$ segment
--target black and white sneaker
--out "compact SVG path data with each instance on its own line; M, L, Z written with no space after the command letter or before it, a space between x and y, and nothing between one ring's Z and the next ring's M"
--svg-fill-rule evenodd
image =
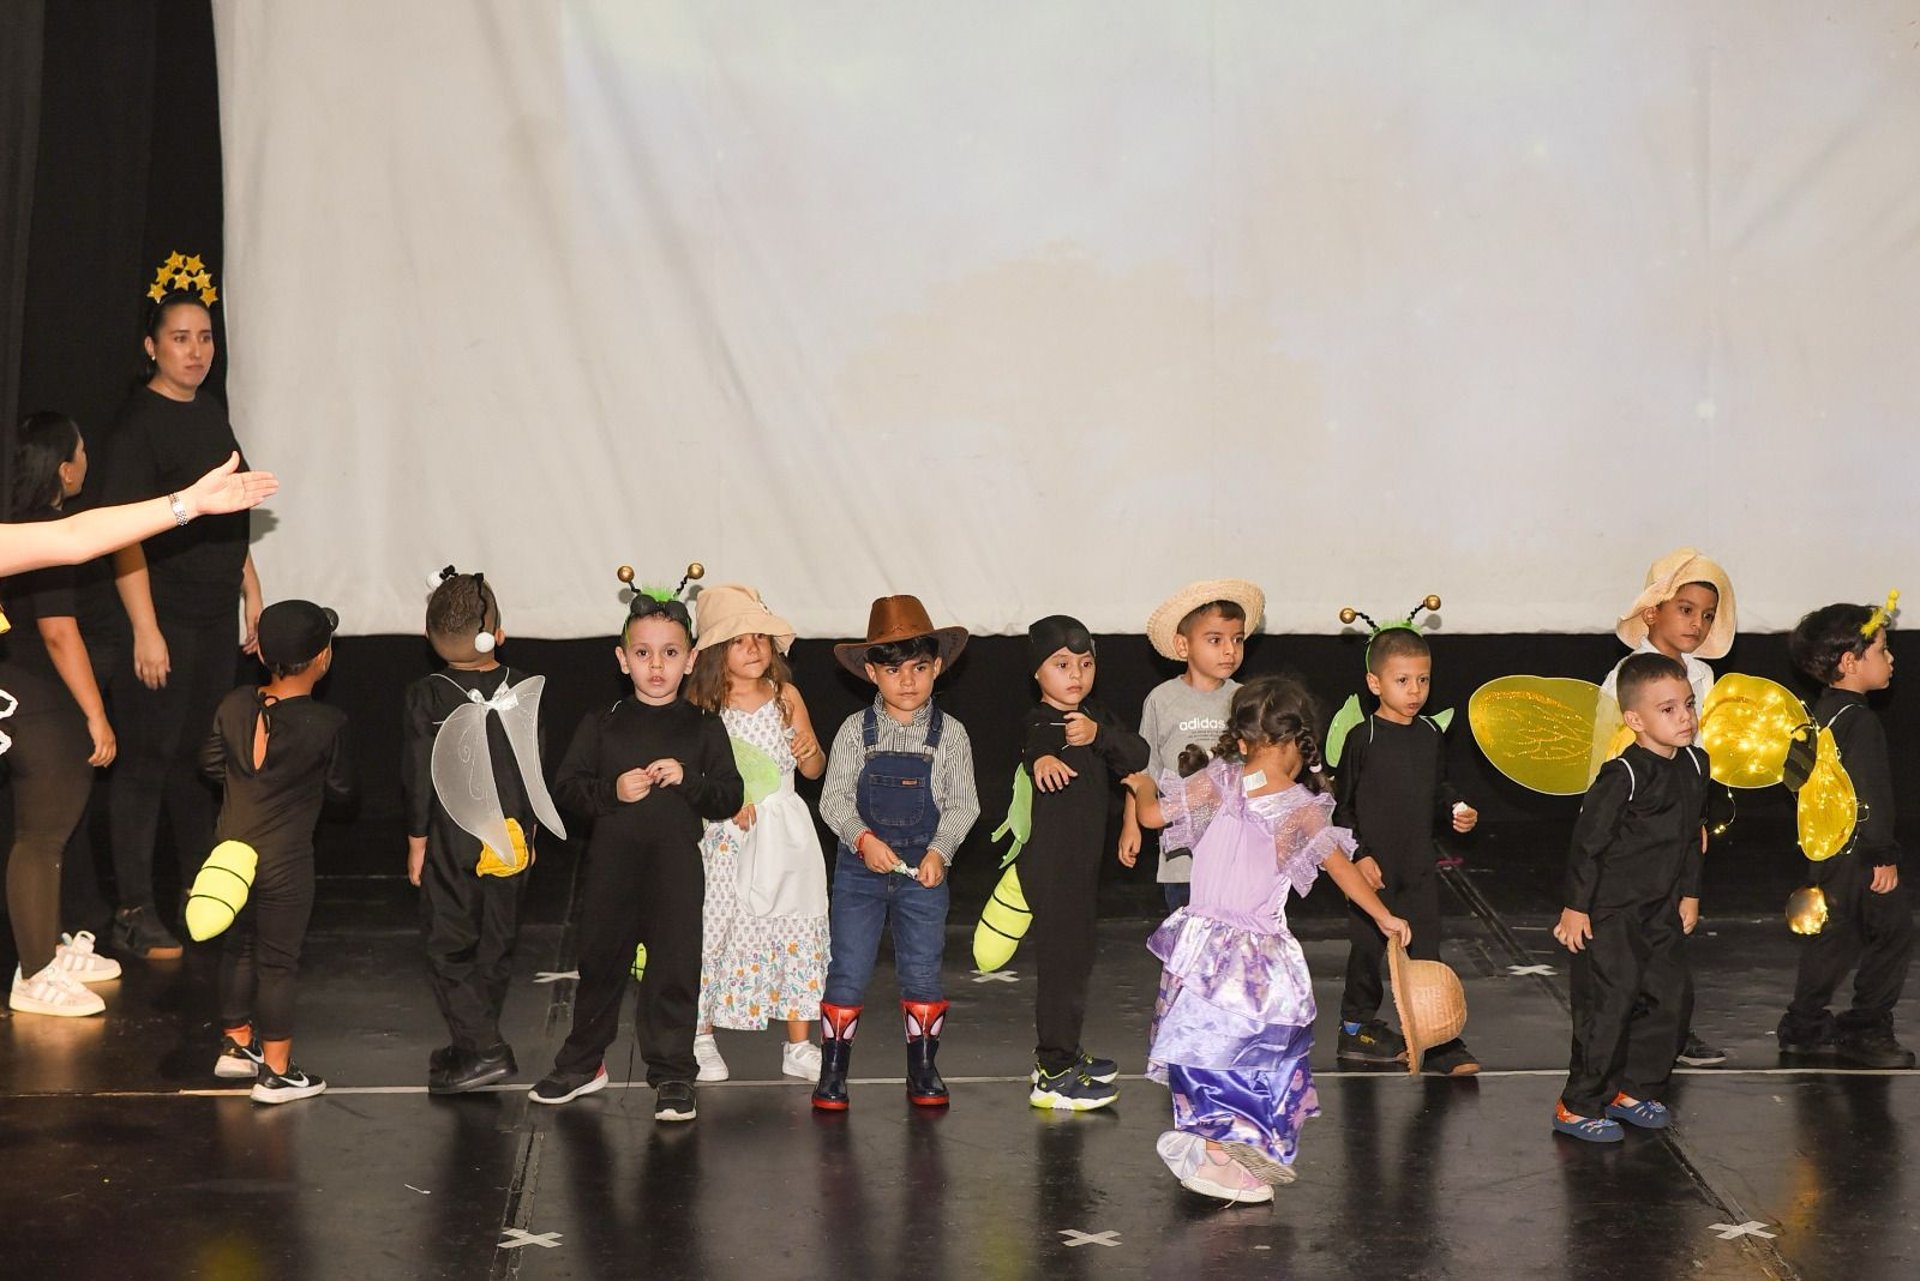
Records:
M1117 1080L1119 1073L1118 1064L1113 1060L1090 1055L1083 1049L1079 1051L1078 1071L1099 1084L1110 1084ZM1029 1084L1038 1084L1042 1072L1037 1062L1029 1074Z
M277 1073L263 1063L260 1069L261 1075L252 1087L251 1097L254 1102L265 1104L281 1104L318 1095L327 1089L325 1080L302 1071L297 1065L290 1063L286 1073Z
M1075 1064L1057 1073L1050 1074L1036 1068L1036 1074L1029 1096L1030 1105L1037 1108L1060 1110L1089 1111L1109 1107L1117 1098L1119 1090L1114 1083L1097 1081Z
M681 1081L666 1081L657 1088L655 1119L664 1122L691 1122L697 1115L694 1086L689 1082Z
M223 1035L220 1051L213 1069L214 1075L222 1079L253 1080L267 1072L260 1041L255 1037L243 1046L230 1036Z
M1690 1031L1687 1036L1683 1048L1677 1057L1679 1063L1692 1067L1716 1066L1726 1062L1728 1057L1724 1050L1712 1046Z
M606 1087L608 1078L603 1063L590 1074L555 1072L538 1082L529 1092L529 1097L533 1102L546 1105L562 1105L582 1096L601 1091Z

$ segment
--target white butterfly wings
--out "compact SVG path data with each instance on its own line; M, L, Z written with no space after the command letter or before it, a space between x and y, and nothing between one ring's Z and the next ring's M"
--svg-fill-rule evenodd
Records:
M456 825L498 852L513 850L497 786L487 730L488 713L499 714L533 813L542 826L564 839L566 831L541 774L538 745L538 710L546 678L536 675L511 686L503 685L491 699L483 699L474 691L468 691L469 701L449 715L435 736L429 769L437 797Z

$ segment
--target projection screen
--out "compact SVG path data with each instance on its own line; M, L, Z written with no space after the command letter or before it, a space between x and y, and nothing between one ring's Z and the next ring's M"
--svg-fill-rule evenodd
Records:
M357 0L267 5L217 2L226 180L231 409L241 440L285 481L255 548L268 592L336 603L350 633L418 631L427 570L452 561L498 583L517 635L604 635L620 616L616 564L670 585L688 560L759 588L805 635L857 635L873 595L917 592L936 617L991 634L1064 610L1102 631L1138 631L1160 597L1191 578L1244 574L1268 588L1272 630L1332 631L1341 603L1390 609L1439 591L1450 631L1603 630L1656 555L1692 543L1730 567L1746 630L1778 629L1828 598L1875 600L1913 576L1906 519L1920 385L1910 350L1920 317L1920 32L1896 3L1284 3L1249 0L999 0L914 4L713 0Z

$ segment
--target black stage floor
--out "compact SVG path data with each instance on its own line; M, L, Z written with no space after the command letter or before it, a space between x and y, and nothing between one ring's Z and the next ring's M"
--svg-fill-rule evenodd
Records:
M1562 835L1516 826L1484 833L1451 885L1446 956L1468 987L1471 1043L1488 1070L1463 1082L1332 1071L1332 1014L1343 957L1335 893L1324 883L1295 914L1321 994L1321 1116L1306 1127L1297 1182L1266 1206L1224 1208L1180 1190L1152 1151L1169 1118L1165 1090L1131 1075L1114 1110L1075 1116L1035 1112L1025 1104L1032 976L1016 956L1012 981L978 981L965 964L972 920L956 921L948 949L951 1011L942 1058L955 1099L944 1116L909 1107L898 1080L903 1051L891 1017L869 1017L856 1049L854 1110L837 1118L812 1115L804 1086L778 1077L778 1033L719 1035L736 1079L701 1089L696 1124L657 1126L626 1037L608 1057L613 1088L556 1110L530 1105L524 1094L565 1032L571 983L541 980L569 967L572 869L563 857L537 867L509 1020L523 1075L515 1085L449 1101L424 1096L424 1066L442 1031L423 981L409 889L398 879L324 879L302 983L298 1058L333 1084L319 1100L259 1108L209 1075L215 1047L210 951L167 965L132 965L95 1020L0 1017L0 1275L9 1278L728 1278L1039 1277L1585 1278L1804 1277L1869 1281L1920 1276L1920 1225L1904 1127L1920 1147L1920 1081L1913 1075L1782 1069L1770 1033L1790 985L1795 945L1777 916L1795 866L1785 855L1716 857L1708 885L1711 914L1695 947L1700 1033L1732 1051L1730 1064L1677 1077L1674 1131L1599 1149L1554 1136L1547 1125L1566 1059L1565 963L1548 938ZM1138 1073L1157 969L1140 944L1152 925L1137 887L1122 887L1104 924L1088 1046ZM884 968L869 1008L891 1008ZM1911 994L1900 1026L1920 1036Z

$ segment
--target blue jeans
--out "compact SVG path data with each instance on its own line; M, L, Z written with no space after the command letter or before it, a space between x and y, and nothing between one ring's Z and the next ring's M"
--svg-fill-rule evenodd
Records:
M948 882L928 890L912 877L871 871L860 858L842 846L838 853L830 903L830 961L824 994L825 1003L844 1006L861 1006L874 968L882 932L890 919L901 998L913 1001L941 1001L940 971L949 898Z
M1162 886L1166 906L1169 913L1183 907L1189 906L1191 899L1191 882L1163 882Z

